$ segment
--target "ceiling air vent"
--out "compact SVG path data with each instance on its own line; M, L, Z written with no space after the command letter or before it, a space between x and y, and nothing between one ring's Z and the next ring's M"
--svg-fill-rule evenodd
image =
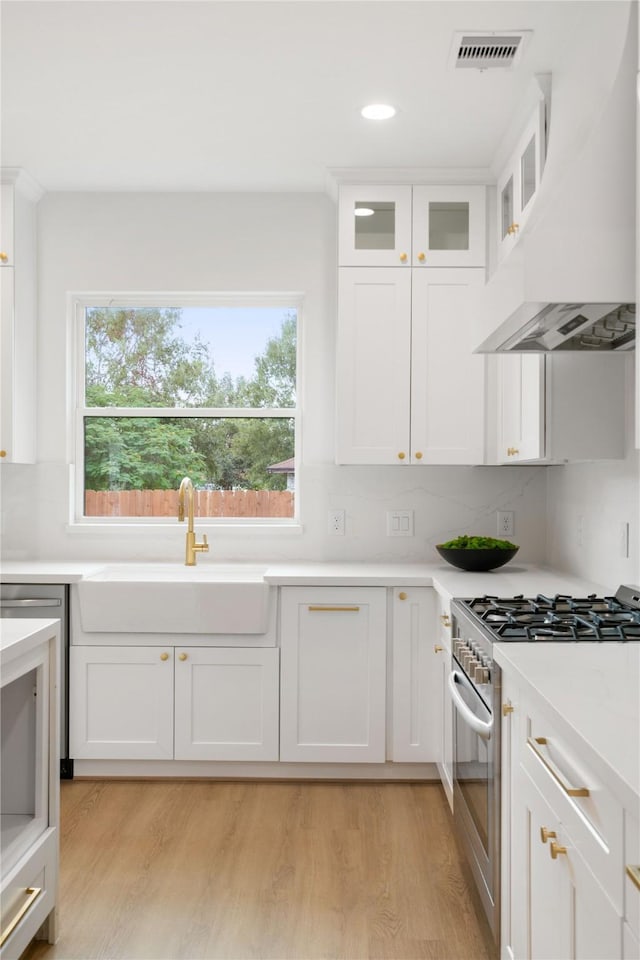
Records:
M528 31L510 31L512 32L468 33L455 33L452 54L453 65L455 69L466 69L471 68L480 70L491 69L511 69L521 57Z

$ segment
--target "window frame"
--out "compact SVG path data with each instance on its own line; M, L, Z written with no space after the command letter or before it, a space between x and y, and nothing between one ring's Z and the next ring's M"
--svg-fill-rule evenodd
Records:
M134 526L149 529L174 525L169 517L100 517L85 515L85 463L84 422L87 417L177 418L224 419L246 418L271 419L283 418L294 421L294 456L297 467L293 517L197 517L197 525L209 528L242 529L259 527L268 530L284 528L292 531L300 526L300 502L299 465L301 461L301 436L302 420L301 397L303 292L219 292L195 293L191 292L143 293L77 293L69 295L72 351L71 363L72 375L70 398L69 458L72 465L72 481L74 490L70 498L71 525L76 527L101 526L108 528L119 526ZM296 403L294 407L276 408L216 407L87 407L85 401L86 374L85 331L85 311L94 307L146 307L164 308L175 307L282 307L296 310Z

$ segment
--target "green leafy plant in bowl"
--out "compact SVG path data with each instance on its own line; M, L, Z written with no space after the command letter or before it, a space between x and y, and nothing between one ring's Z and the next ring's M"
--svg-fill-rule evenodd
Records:
M450 564L460 569L468 571L488 571L502 566L511 560L517 553L519 546L508 541L484 536L473 536L465 534L442 544L436 545L436 550Z

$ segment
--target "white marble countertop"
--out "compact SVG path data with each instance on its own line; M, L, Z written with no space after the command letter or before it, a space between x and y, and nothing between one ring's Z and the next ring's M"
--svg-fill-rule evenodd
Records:
M0 651L2 668L6 667L9 663L43 641L50 639L53 633L59 636L59 620L55 619L29 618L11 619L0 618Z
M521 689L539 699L549 718L578 749L586 747L590 754L589 761L600 768L600 775L625 805L637 808L640 798L640 642L629 641L625 643L494 643L494 658L504 671L515 677Z
M483 573L464 572L444 563L407 563L390 561L385 563L292 561L272 564L265 563L265 580L274 585L302 585L435 586L438 591L450 597L471 597L489 593L502 596L527 595L541 593L614 593L619 584L599 584L582 580L564 572L536 565L513 562L496 570ZM51 562L39 561L6 561L0 566L0 580L7 583L72 583L99 573L106 566L114 567L113 562ZM207 564L207 560L199 560L198 568ZM185 567L185 577L189 577L190 569ZM247 566L255 567L257 563L253 562Z

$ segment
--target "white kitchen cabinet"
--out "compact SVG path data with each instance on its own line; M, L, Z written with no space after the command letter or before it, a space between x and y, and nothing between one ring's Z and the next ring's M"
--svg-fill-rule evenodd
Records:
M402 184L393 186L375 185L345 185L340 188L339 205L339 266L369 266L411 268L485 266L486 187L457 185L413 186Z
M0 258L0 454L4 462L19 463L35 462L36 424L36 204L42 192L23 170L4 169L1 174L0 214L2 219Z
M58 674L60 632L58 620L2 620L0 627L1 663L0 781L1 785L0 834L0 960L18 960L34 937L39 935L54 944L57 936L57 909L59 826L59 720Z
M213 648L196 647L175 649L175 760L277 760L279 752L279 672L278 651L274 648Z
M269 760L278 758L278 651L274 648L235 648L116 646L72 646L70 662L70 751L75 759Z
M174 652L172 647L108 646L72 646L70 650L70 755L76 759L173 759L173 724Z
M531 113L521 133L511 154L497 180L497 189L498 255L500 260L509 253L526 223L533 206L543 171L546 152L546 119L547 107L544 99L540 99Z
M497 463L536 462L555 462L625 458L625 423L619 412L624 409L626 368L630 358L620 355L556 353L550 354L501 354L497 359L497 397L498 421L496 459Z
M473 464L484 463L485 357L473 354L473 293L484 281L483 269L434 269L414 272L381 268L340 268L339 277L337 368L337 462L368 464Z
M281 691L280 756L281 761L358 762L382 763L386 758L386 590L382 587L283 587L281 593Z
M398 762L425 762L440 763L442 756L442 698L441 651L434 632L435 614L435 591L429 587L394 588L392 620L392 717L391 760Z
M548 960L562 958L597 960L623 957L623 808L590 765L587 747L583 754L567 743L549 718L545 706L529 695L525 696L504 670L503 683L502 754L501 957L505 960Z
M438 767L441 781L451 809L453 812L453 707L450 696L448 678L451 671L451 635L452 623L450 613L450 601L436 593L436 602L435 641L433 649L434 657L437 662L440 689L439 698L442 714L440 725L441 737L441 744L439 752Z

